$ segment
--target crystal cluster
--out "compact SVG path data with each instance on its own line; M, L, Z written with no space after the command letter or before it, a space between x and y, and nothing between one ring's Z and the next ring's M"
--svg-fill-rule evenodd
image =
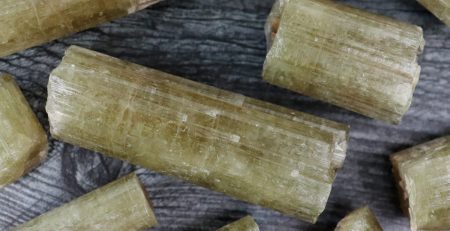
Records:
M402 202L402 206L409 215L411 222L411 227L414 231L419 230L450 230L450 199L450 136L446 136L411 148L392 155L391 159L394 169L394 174L397 180Z
M131 174L100 188L81 197L67 204L55 209L13 229L13 231L38 231L51 230L60 231L64 230L79 231L138 231L155 226L157 222L150 203L148 200L146 193L139 180L135 174Z
M216 231L259 231L259 228L257 224L251 216L247 216L243 218L226 226L219 229Z
M348 215L343 219L339 222L335 230L336 231L382 231L381 225L379 223L377 219L371 210L368 206L361 208L354 211Z
M3 0L0 5L0 57L9 55L13 53L63 37L98 25L127 15L141 9L160 1L161 0L30 0Z
M373 118L396 124L400 122L402 117L409 109L421 69L417 62L417 57L424 47L424 40L421 28L343 5L334 1L322 0L279 0L275 4L266 26L266 33L269 49L264 67L263 76L264 80L275 85L295 91L345 108Z
M46 157L48 146L46 134L22 93L12 77L8 75L0 75L0 187L13 182L22 176L41 162Z
M51 74L48 87L48 101L46 106L51 126L51 133L55 138L114 157L218 191L245 201L274 209L313 223L324 209L337 171L343 163L347 146L348 126L291 110L205 85L117 59L89 50L73 46L67 50L62 62Z

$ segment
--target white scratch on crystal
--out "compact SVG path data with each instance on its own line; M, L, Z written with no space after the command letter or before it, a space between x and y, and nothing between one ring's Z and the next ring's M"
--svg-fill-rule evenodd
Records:
M42 29L42 22L41 22L37 8L33 0L29 0L30 3L33 9L33 11L35 15L38 25L40 32L44 34L44 31Z
M296 177L300 176L300 172L297 170L293 170L290 175L293 177Z

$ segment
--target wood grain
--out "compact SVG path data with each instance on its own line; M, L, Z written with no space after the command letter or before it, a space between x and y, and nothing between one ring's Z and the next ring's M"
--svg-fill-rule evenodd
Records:
M29 102L48 132L48 122L44 107L46 99L46 87L49 73L58 63L68 45L75 44L117 57L222 88L349 124L352 128L349 152L344 168L338 175L327 209L316 225L311 225L260 207L246 204L220 194L108 158L98 154L53 140L50 141L50 155L45 163L19 181L0 191L0 230L5 230L71 200L136 169L153 199L160 226L153 230L210 231L223 226L248 214L254 215L262 230L292 231L297 230L332 230L340 219L353 210L369 203L385 230L409 231L408 221L401 213L393 180L388 155L407 147L450 133L450 30L414 0L344 0L345 3L422 26L424 30L427 46L420 60L423 70L411 109L400 126L390 126L324 103L264 83L260 77L265 56L264 23L273 0L168 0L167 2L114 22L38 47L27 50L0 60L0 71L15 75Z

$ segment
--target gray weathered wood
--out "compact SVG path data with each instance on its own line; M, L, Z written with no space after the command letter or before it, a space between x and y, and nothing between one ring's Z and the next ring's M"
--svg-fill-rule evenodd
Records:
M53 140L47 161L40 167L16 183L0 190L0 231L28 220L136 169L152 196L160 225L156 230L213 230L251 213L260 225L261 230L330 230L349 212L366 204L370 205L386 230L400 231L409 230L407 219L403 217L399 208L388 155L411 145L418 144L436 137L450 134L450 30L413 0L346 0L342 1L358 7L423 26L427 45L421 60L423 71L411 109L400 126L390 126L264 83L260 77L265 54L264 22L273 0L169 0L163 4L109 24L74 35L0 60L0 71L8 72L16 76L29 102L48 131L47 117L44 109L48 74L58 63L68 45L75 44L106 53L110 55L250 96L350 124L352 128L349 153L344 168L339 174L326 211L316 225L311 225L256 206L246 204L219 194L109 158Z

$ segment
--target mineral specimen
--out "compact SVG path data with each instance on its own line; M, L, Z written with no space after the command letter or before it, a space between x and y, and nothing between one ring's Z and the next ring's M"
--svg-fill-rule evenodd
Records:
M381 225L380 225L375 216L372 212L368 206L361 208L352 212L339 222L335 230L336 231L382 231Z
M259 228L257 224L251 216L247 216L243 218L226 226L219 229L216 231L259 231Z
M48 144L46 134L29 105L11 76L7 75L0 75L0 187L13 182L36 166L46 157Z
M341 167L344 160L347 144L348 126L256 100L134 64L122 61L96 52L73 46L68 49L62 62L52 73L49 80L47 110L51 126L51 133L55 138L109 155L163 173L178 177L190 182L227 194L248 202L268 207L314 223L325 207L337 169Z
M447 25L450 26L450 0L418 0L422 5L430 11L437 17Z
M55 39L75 33L132 13L151 5L161 0L31 0L3 0L0 5L0 26L1 30L0 37L0 57L9 55L16 52L38 45L48 42Z
M275 4L266 24L266 33L269 49L264 66L263 77L265 81L345 108L370 117L392 123L400 123L401 119L410 107L414 91L420 75L420 67L417 63L417 56L422 50L425 44L422 29L418 27L349 7L335 1L321 0L279 0Z
M13 229L13 231L52 231L50 230L59 231L93 231L97 230L102 231L136 231L141 230L155 226L157 222L146 193L139 180L135 174L131 174L83 196L61 207L57 208Z
M412 230L420 230L435 231L450 230L450 221L449 217L450 211L450 146L450 136L440 138L397 153L391 156L391 161L393 165L394 174L398 182L398 186L402 201L402 206L410 217Z

